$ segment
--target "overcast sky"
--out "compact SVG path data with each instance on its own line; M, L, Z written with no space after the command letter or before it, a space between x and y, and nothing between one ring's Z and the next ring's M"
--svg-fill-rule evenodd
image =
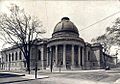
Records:
M117 14L105 20L100 22L93 26L89 27L89 28L82 31L80 31L80 30L85 28L90 25L98 21L115 13L119 11L120 11L120 2L116 0L116 1L81 1L53 1L47 0L49 1L31 0L0 0L0 12L7 12L7 7L11 4L9 3L14 3L25 9L26 12L31 15L36 16L42 21L45 28L47 32L45 35L42 36L45 38L50 38L54 28L56 24L60 21L62 17L66 16L70 18L70 19L77 27L79 31L80 35L80 37L84 39L86 42L90 42L92 38L94 38L101 35L105 33L105 31L106 27L110 26L114 20L118 17L120 17L120 13Z

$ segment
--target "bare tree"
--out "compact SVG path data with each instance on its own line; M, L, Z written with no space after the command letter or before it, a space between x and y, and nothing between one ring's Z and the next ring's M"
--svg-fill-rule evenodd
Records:
M30 74L30 52L31 48L35 41L38 35L38 34L42 34L46 32L41 29L42 28L42 24L40 20L39 22L39 19L26 14L24 11L24 9L20 9L20 7L14 4L11 4L11 7L9 8L10 14L4 13L0 15L0 37L1 35L0 39L2 39L5 43L3 44L8 44L15 45L22 51L24 56L26 60L27 66L27 70Z

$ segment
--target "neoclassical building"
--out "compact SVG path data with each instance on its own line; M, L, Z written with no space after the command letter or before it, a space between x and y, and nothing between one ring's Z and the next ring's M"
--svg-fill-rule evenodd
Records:
M86 42L81 38L80 38L78 29L77 28L74 24L73 21L72 23L68 17L63 17L60 22L57 23L54 29L52 36L52 38L46 39L38 39L38 40L34 45L31 50L30 64L30 68L34 70L36 61L35 59L37 56L37 61L38 69L43 70L50 69L51 64L53 68L53 70L57 70L60 68L63 70L70 70L93 69L97 69L104 68L107 66L114 67L115 65L114 61L116 58L105 54L102 50L103 49L101 45L98 43L91 44ZM16 47L18 46L12 46L14 47L7 48L2 50L1 53L2 58L1 59L1 68L5 70L24 70L26 67L26 60L23 55L19 48ZM107 60L108 59L110 60Z

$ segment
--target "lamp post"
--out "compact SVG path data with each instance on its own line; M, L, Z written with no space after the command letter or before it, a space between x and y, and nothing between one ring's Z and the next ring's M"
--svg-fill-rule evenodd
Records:
M37 61L38 63L38 54L39 52L36 44L35 48L36 46L36 50L35 63L35 79L37 79L37 74L38 66Z
M35 65L35 79L37 79L37 60L36 58ZM37 57L37 56L36 55L36 57Z
M120 49L116 48L117 49L116 52L115 57L116 55L116 68L117 66L117 58L118 52Z
M35 45L36 50L35 61L35 79L37 79L37 74L38 66L37 61L38 63L38 55L39 51L37 45ZM34 43L38 41L37 38L39 34L39 32L37 32L36 36L36 40L32 43Z

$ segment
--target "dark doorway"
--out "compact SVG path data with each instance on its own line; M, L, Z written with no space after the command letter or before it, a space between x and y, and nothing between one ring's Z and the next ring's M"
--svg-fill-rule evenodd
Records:
M78 61L78 46L76 44L74 47L74 61L75 67L78 67L79 66Z
M72 49L72 46L70 45L66 45L66 69L71 69L71 57L72 51L71 53Z

